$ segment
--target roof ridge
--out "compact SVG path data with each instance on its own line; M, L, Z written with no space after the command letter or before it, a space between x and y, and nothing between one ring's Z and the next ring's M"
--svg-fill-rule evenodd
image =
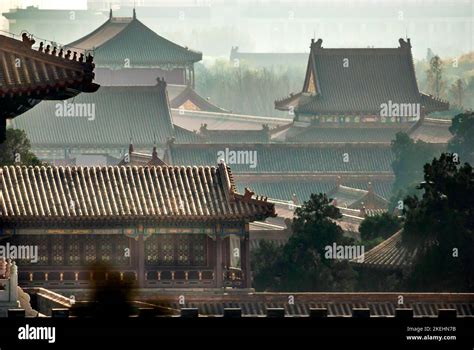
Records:
M106 45L111 45L115 41L119 40L126 31L126 29L132 26L138 26L138 27L146 30L147 32L161 40L164 40L167 44L171 44L174 48L191 53L197 54L201 54L201 60L202 58L202 52L196 51L180 45L164 37L157 33L147 26L142 22L135 17L131 22L126 25L121 31L111 38L103 43L100 47L102 48Z
M107 24L112 23L112 18L108 18L106 21L94 30L88 34L64 46L67 47L75 47L75 45L86 40L99 32L104 28ZM93 48L86 48L76 47L83 50L89 50ZM121 31L115 34L114 37L126 28L124 27ZM131 23L130 21L127 25ZM101 45L97 46L100 47Z
M86 62L86 60L83 62L78 61L73 59L73 54L70 58L62 57L53 54L53 50L49 53L35 49L26 45L22 45L23 43L22 41L2 35L0 35L0 42L6 41L6 46L2 44L0 51L5 51L9 52L11 51L17 54L28 54L29 58L32 59L44 60L51 64L59 66L70 69L77 68L77 70L84 69L84 67L88 65L92 65L91 67L92 70L93 66L92 62Z

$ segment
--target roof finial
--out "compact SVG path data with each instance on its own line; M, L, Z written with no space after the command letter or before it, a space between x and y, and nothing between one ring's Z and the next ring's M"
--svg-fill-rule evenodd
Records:
M158 159L157 148L155 144L152 150L152 160L156 160Z
M113 13L111 5L110 6L109 15L109 19L112 19L113 15Z
M131 155L134 151L133 143L132 141L132 137L130 137L129 151L129 155Z
M136 11L135 6L135 2L134 0L133 14L133 19L136 19Z

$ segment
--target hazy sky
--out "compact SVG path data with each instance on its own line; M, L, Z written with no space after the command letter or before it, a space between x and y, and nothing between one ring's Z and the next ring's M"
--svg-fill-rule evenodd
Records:
M38 6L44 9L48 8L49 9L86 9L87 5L87 0L12 0L11 2L14 7L19 6L17 7ZM7 2L10 0L1 0Z
M258 52L307 52L310 38L323 38L325 47L393 47L398 45L398 38L407 36L411 38L414 46L413 51L416 58L424 58L428 48L445 57L451 57L473 51L474 44L472 15L474 11L474 0L231 0L91 0L101 9L108 8L107 2L136 4L138 17L154 31L184 46L188 46L201 51L210 56L228 56L232 46L239 46L241 51ZM38 6L43 9L62 9L75 10L87 8L87 0L0 0L0 12L7 12L9 8L33 6ZM70 42L94 30L100 23L96 21L69 31L55 32L54 27L45 28L39 24L32 28L16 28L17 34L24 29L28 30L40 37L47 38L65 43ZM184 16L184 10L176 13L175 17L169 14L159 17L152 17L143 12L141 6L165 5L184 6L193 4L206 5L228 4L230 6L211 6L210 11L203 6L196 10L197 16ZM0 15L0 29L11 31L5 18ZM306 10L305 5L311 2L316 5ZM318 4L322 4L318 11Z

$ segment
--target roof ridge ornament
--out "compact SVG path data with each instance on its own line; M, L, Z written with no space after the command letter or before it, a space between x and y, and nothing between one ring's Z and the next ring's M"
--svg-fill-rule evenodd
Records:
M322 48L322 43L323 41L320 37L316 42L314 38L313 39L312 37L311 42L310 48L313 49L317 49Z
M411 45L410 39L408 37L406 41L402 38L399 39L400 48L407 49L411 49L412 46Z

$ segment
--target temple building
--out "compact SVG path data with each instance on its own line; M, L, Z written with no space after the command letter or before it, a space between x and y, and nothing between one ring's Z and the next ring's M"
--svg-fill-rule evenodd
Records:
M166 89L166 83L161 78L152 86L104 86L95 94L84 94L62 102L46 101L41 104L32 112L28 112L12 121L11 127L25 130L32 146L32 151L41 159L57 165L115 165L128 151L127 145L132 141L136 152L148 152L155 145L160 157L164 154L168 140L174 139L178 142L196 141L198 136L192 132L173 125Z
M18 245L38 245L37 262L27 259L17 259L19 284L23 286L42 286L56 289L71 288L88 288L95 281L109 277L92 271L91 265L95 263L107 263L118 277L137 283L138 287L199 287L220 288L225 286L251 288L249 249L249 223L276 215L273 204L247 190L242 194L237 193L232 172L223 162L217 166L189 167L152 166L138 167L27 167L12 166L0 168L0 222L2 229L2 241Z
M78 55L74 52L61 50L49 45L45 46L41 42L38 50L31 49L35 41L24 33L21 41L0 35L0 142L4 141L7 120L26 112L43 100L63 100L74 97L81 92L96 92L100 86L94 83L94 64L91 56Z
M410 39L399 39L400 46L396 48L330 49L322 47L322 39L311 42L307 70L302 91L275 102L275 107L280 110L286 110L295 117L284 137L287 141L297 140L301 142L322 141L342 142L363 140L375 142L390 141L398 131L409 132L410 128L422 123L425 116L433 112L446 110L450 107L448 103L419 91L414 68Z
M333 205L342 207L343 208L353 209L366 211L367 210L379 210L383 211L387 209L389 204L388 200L379 195L374 192L372 183L369 182L366 190L342 185L340 177L338 177L336 181L336 187L327 192L328 196L333 199Z
M202 59L202 53L178 45L158 35L136 18L135 8L132 17L113 17L112 9L108 20L99 27L87 35L67 45L69 48L83 52L93 52L95 58L97 81L102 85L114 86L127 85L154 85L157 78L164 78L167 83L194 86L194 64Z

